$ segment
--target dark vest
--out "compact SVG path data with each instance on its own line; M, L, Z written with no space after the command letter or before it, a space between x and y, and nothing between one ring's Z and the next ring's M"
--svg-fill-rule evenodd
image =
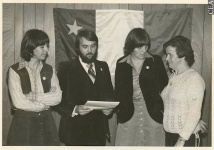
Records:
M84 93L85 98L89 100L93 100L97 101L100 100L104 100L103 97L104 97L103 93L104 95L103 91L100 90L103 88L102 82L98 76L94 83L89 79L90 80L84 80L85 84L84 89L85 93L84 91L85 95Z
M30 78L26 68L25 67L21 69L17 70L19 66L19 63L17 63L11 66L11 68L18 74L20 78L21 86L23 94L29 94L27 93L31 92L31 87ZM50 92L49 91L51 87L51 79L53 74L53 70L51 66L45 63L44 63L40 73L41 80L44 91L44 93Z

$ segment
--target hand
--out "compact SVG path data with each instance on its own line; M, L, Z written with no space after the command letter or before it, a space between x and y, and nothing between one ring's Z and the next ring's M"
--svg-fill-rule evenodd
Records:
M36 110L34 111L39 112L46 110L48 110L50 106L43 104L37 101L34 102L41 105L41 108L39 108Z
M107 115L112 114L110 113L114 110L112 109L104 109L106 110L102 110L105 115Z
M33 102L34 102L36 101L36 97L35 93L31 92L29 94L25 94L25 97L29 100Z
M194 131L192 132L195 133L199 133L197 132L202 131L200 132L206 134L207 130L206 125L206 123L201 120L200 120L197 125Z
M185 143L185 141L184 140L180 140L180 138L179 138L176 143L174 147L183 147Z
M206 125L208 125L202 120L200 120L199 125L200 125L200 129L201 133L205 133L203 134L207 133L207 129Z
M75 111L76 113L82 116L83 115L85 115L94 110L86 106L82 105L77 105Z
M56 86L52 86L50 90L51 93L52 91L52 93L56 92L56 88L57 90Z
M45 104L43 110L48 110L50 106L46 105Z

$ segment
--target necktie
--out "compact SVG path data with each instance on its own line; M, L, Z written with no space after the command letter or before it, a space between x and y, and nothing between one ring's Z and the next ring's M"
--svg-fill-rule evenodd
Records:
M94 82L96 77L95 72L92 67L93 67L93 64L87 64L87 66L89 69L88 68L88 73L92 81Z

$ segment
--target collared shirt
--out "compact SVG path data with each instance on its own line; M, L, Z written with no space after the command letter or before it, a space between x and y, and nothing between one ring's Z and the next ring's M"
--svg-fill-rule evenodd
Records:
M133 64L131 58L131 54L129 55L128 56L123 58L123 59L118 62L120 63L127 62L129 64L133 67ZM147 52L145 56L147 58L154 58Z
M86 72L88 73L88 69L90 69L86 66L89 64L83 62L81 58L79 57L80 62ZM94 71L96 76L95 63L94 62L90 64L92 64L92 68Z
M40 73L41 70L43 66L42 62L39 63L36 70L36 75L29 66L29 63L25 61L21 61L19 64L18 70L23 68L25 67L29 75L30 80L31 84L31 90L32 90L30 94L23 94L19 75L11 68L9 70L9 76L8 83L9 89L13 104L16 108L27 111L33 111L38 112L47 109L51 106L57 105L61 100L62 92L60 88L58 79L56 76L54 68L53 71L53 75L51 79L51 88L55 90L50 90L50 92L44 93L44 91L41 80Z
M93 83L94 81L93 80L88 73L88 69L89 69L87 65L89 64L83 62L81 58L79 56L79 60L84 69L91 79ZM73 112L72 113L72 117L73 117L77 115L79 115L74 111L76 111L76 107L75 105ZM92 65L92 69L94 70L95 76L96 74L95 65L94 61L92 64L91 62Z
M164 132L162 124L160 124L154 121L150 116L148 112L147 108L140 86L139 79L139 75L141 71L143 64L143 62L138 71L135 68L132 59L132 57L133 56L129 55L123 59L118 63L120 63L124 62L132 66L133 91L133 95L134 113L131 119L128 121L124 123L120 124L118 124L116 140L116 146L163 146L164 144ZM148 52L145 57L148 58L153 58Z

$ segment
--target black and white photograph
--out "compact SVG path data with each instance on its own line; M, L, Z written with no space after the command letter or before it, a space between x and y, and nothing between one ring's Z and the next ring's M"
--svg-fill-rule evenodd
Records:
M62 147L74 146L94 146L114 148L156 148L185 147L212 147L212 20L214 4L213 0L208 0L203 3L171 3L115 2L109 3L105 2L95 3L87 2L81 3L71 1L64 3L54 1L50 3L32 2L2 2L2 144L2 148L10 146L58 146Z

